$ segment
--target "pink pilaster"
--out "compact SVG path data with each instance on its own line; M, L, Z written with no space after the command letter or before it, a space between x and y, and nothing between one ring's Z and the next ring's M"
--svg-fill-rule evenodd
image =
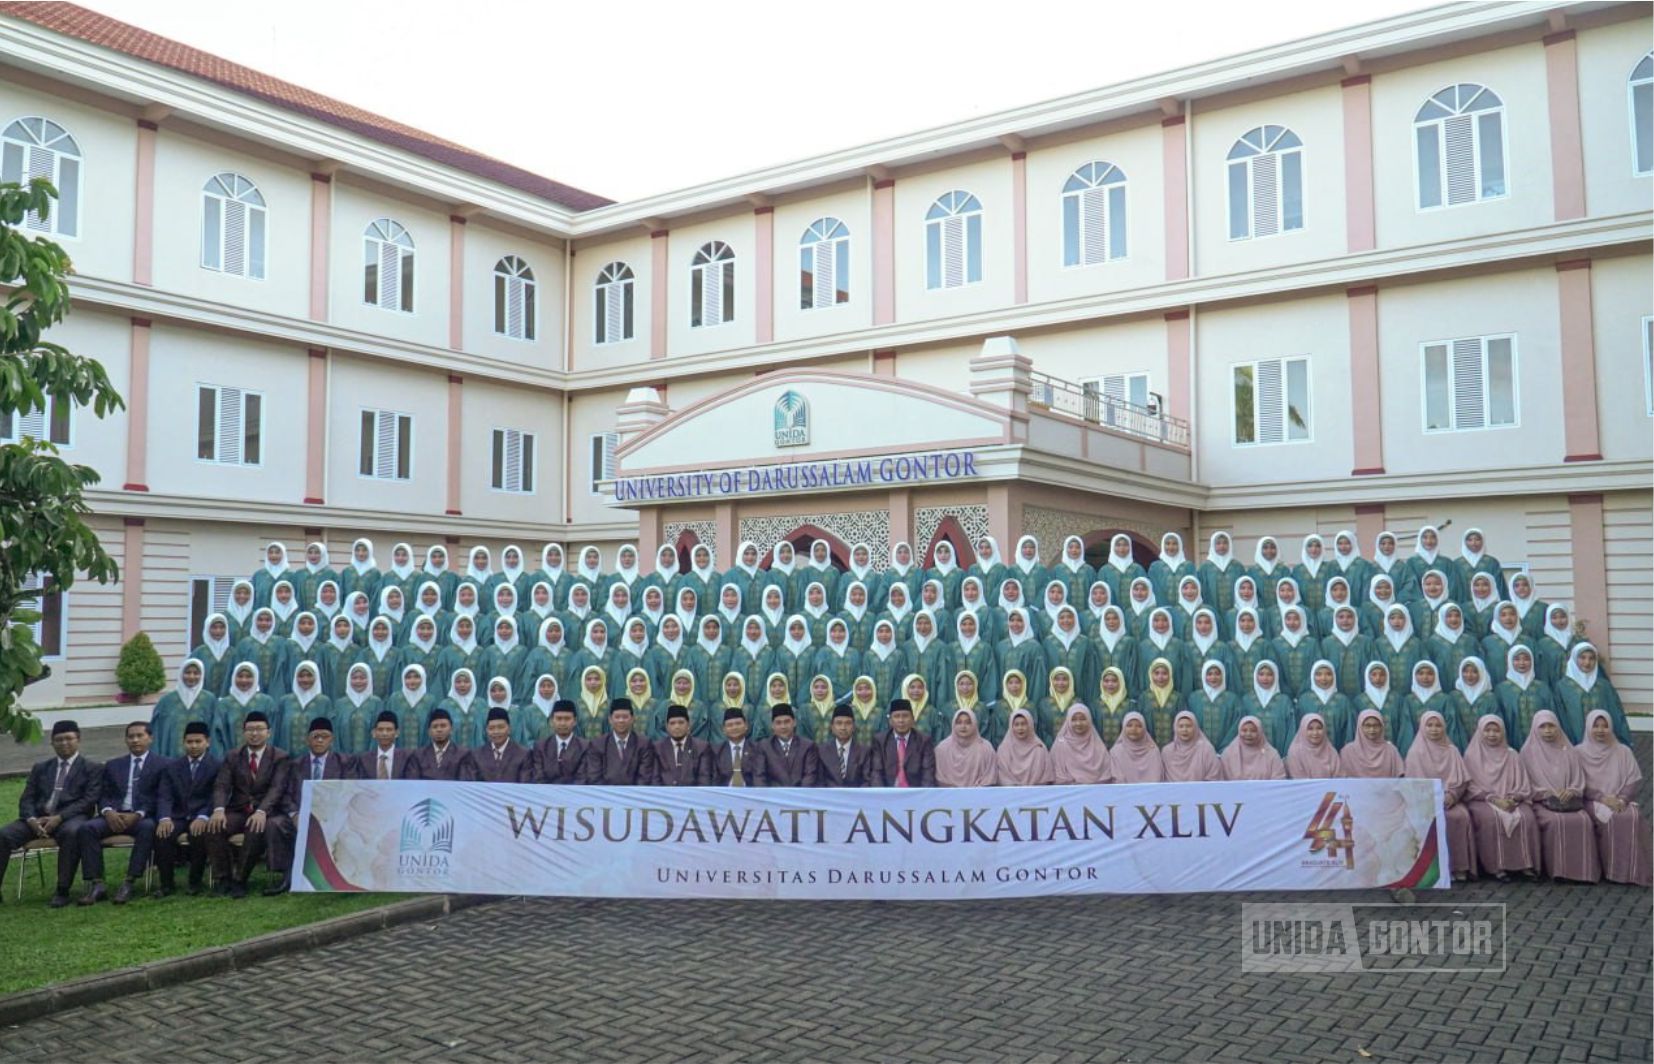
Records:
M1383 503L1378 504L1359 504L1354 507L1355 525L1354 530L1358 540L1358 548L1363 552L1371 552L1379 534L1384 530L1386 519L1386 508Z
M651 231L650 348L651 359L661 359L667 357L667 341L668 331L667 312L668 277L669 273L668 254L669 229Z
M890 491L888 499L889 527L889 539L891 547L901 542L907 542L911 545L912 530L911 509L911 492L905 489Z
M1562 398L1566 462L1598 461L1602 459L1599 430L1597 383L1594 348L1591 262L1587 259L1557 263L1561 356L1564 369L1562 377Z
M773 207L761 206L754 210L755 271L754 291L755 307L755 342L761 344L773 341L774 301L774 226Z
M1351 425L1355 466L1351 475L1372 475L1385 473L1383 455L1377 305L1377 287L1369 285L1347 290L1352 399Z
M448 380L446 459L446 514L451 515L461 515L461 487L463 378L458 375L449 374Z
M1018 151L1011 154L1012 182L1013 297L1016 304L1025 304L1028 300L1027 198L1026 153Z
M722 502L715 505L714 519L717 541L716 552L720 563L725 563L726 558L734 553L738 544L735 505L731 502Z
M1373 175L1373 147L1370 75L1359 75L1342 80L1346 228L1347 250L1352 253L1372 250L1376 245Z
M451 350L463 350L464 340L464 263L466 219L458 215L450 215L450 263L449 286L449 346Z
M1166 281L1180 280L1189 277L1189 230L1187 180L1187 149L1185 137L1185 116L1179 115L1163 119L1163 181Z
M1192 344L1190 311L1182 309L1165 313L1168 374L1166 384L1167 415L1187 421L1191 419L1191 356Z
M1607 650L1608 620L1603 503L1602 494L1573 494L1568 497L1569 504L1574 586L1571 618L1576 625L1582 623L1586 626L1587 636L1601 652Z
M306 447L306 480L304 504L321 506L324 502L325 468L327 425L327 385L328 353L325 349L311 348L308 352Z
M1544 37L1547 80L1548 112L1552 166L1554 217L1559 221L1584 217L1586 213L1584 171L1578 78L1577 46L1574 31L1570 29Z
M327 321L329 314L329 261L333 181L329 174L311 173L310 278L309 316L312 321Z
M1016 534L1011 512L1011 487L1009 482L990 482L985 489L990 534L1001 544L1015 542ZM1021 517L1020 512L1017 516L1016 525L1020 525Z
M141 629L144 579L145 522L143 518L127 517L123 519L123 557L120 565L121 627L123 643L133 637Z
M877 350L872 353L872 371L875 376L893 377L897 376L897 353L893 350Z
M640 565L653 573L659 548L661 544L661 507L643 507L638 510L638 548Z
M873 233L872 260L873 324L880 325L892 323L895 319L895 265L894 261L895 199L895 181L891 179L874 181L872 189L872 211Z
M150 319L134 317L130 319L129 381L126 395L128 431L126 480L122 489L128 491L147 492L147 434L151 323Z
M144 119L137 119L137 132L134 235L133 283L140 285L152 285L154 226L154 181L156 144L158 127L155 122Z

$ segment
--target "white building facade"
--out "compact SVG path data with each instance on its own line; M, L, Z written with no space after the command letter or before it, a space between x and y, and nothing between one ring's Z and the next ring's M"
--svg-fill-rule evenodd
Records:
M1654 66L1646 4L1450 5L633 202L609 203L74 7L0 6L0 126L6 180L45 173L65 194L48 230L75 259L74 312L51 338L104 363L127 408L99 421L85 410L0 423L0 433L51 435L69 459L98 469L94 525L122 569L122 582L48 595L44 633L55 675L28 692L36 707L109 700L121 641L142 629L173 662L269 540L326 542L341 563L356 536L372 537L385 564L393 542L574 547L711 543L725 566L736 543L806 536L926 549L941 536L1037 534L1049 559L1065 535L1182 533L1200 557L1211 532L1229 530L1244 561L1257 538L1355 529L1366 552L1380 530L1447 524L1446 542L1477 526L1508 569L1527 569L1546 600L1567 602L1606 656L1628 709L1650 708L1653 262ZM777 433L776 406L806 410L808 443Z

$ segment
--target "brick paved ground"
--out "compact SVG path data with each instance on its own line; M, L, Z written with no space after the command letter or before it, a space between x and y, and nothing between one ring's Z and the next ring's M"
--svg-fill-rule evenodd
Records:
M35 763L53 755L48 734L36 743L22 744L13 741L7 736L0 735L0 776L27 773ZM124 725L111 727L89 728L82 732L81 754L93 760L102 761L125 754ZM0 809L0 813L15 816L15 811ZM137 710L134 719L141 719L145 711Z
M1239 895L1034 900L934 905L512 900L279 960L230 976L76 1010L0 1033L0 1060L200 1061L721 1060L1113 1061L1187 1058L1263 1061L1648 1061L1654 1048L1650 893L1630 888L1481 883L1450 894L1455 901L1502 901L1509 905L1509 968L1495 974L1246 975L1240 968ZM1246 896L1246 900L1380 901L1373 891L1334 894Z

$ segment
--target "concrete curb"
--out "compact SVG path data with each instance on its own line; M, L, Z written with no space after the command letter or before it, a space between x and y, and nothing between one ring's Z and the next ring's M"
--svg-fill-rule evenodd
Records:
M246 968L280 956L306 951L385 929L442 916L499 899L490 896L442 895L416 898L263 935L226 946L213 947L176 957L72 980L57 985L0 996L0 1027L12 1027L77 1007Z

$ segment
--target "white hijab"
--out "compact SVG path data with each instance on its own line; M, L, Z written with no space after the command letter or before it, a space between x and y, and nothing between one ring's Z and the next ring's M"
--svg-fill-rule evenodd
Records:
M378 568L374 552L374 546L371 539L359 538L352 543L350 565L360 575L364 575L368 572ZM368 557L365 561L355 558L356 546L366 545L368 552Z
M232 671L228 694L244 709L253 698L260 694L261 682L260 673L257 665L251 662L245 662L237 665ZM235 683L235 679L244 669L252 672L253 682L245 692Z
M1233 558L1232 538L1227 532L1219 531L1211 535L1209 542L1207 561L1220 571L1226 571ZM1221 537L1226 549L1221 554L1216 547Z
M393 546L392 563L389 571L395 575L399 581L404 581L413 573L415 566L415 555L410 544L402 541ZM399 565L394 561L398 551L402 552L408 561Z
M795 656L801 656L812 644L808 620L801 614L793 614L786 618L783 634L782 646ZM801 639L794 639L791 633L792 626L795 621L803 626L804 634Z
M1574 646L1570 652L1565 676L1576 683L1581 689L1587 692L1592 690L1598 679L1600 671L1600 662L1588 671L1581 668L1578 663L1578 657L1582 651L1588 649L1595 652L1595 648L1592 644L1582 641Z

